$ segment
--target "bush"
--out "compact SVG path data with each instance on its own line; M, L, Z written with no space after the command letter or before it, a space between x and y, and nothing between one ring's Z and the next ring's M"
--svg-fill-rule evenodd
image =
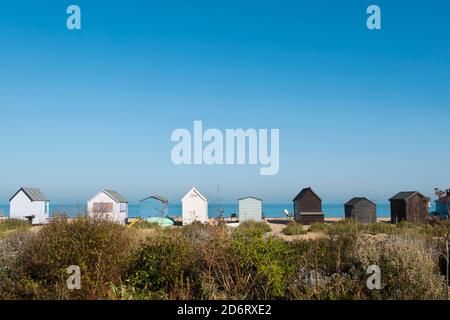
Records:
M238 236L233 239L228 252L228 263L231 268L232 272L239 272L228 276L233 279L236 285L231 292L231 297L241 299L266 299L281 298L285 295L286 283L293 266L291 262L291 253L288 243L280 239L272 237L264 238L257 236Z
M132 242L123 226L109 222L80 219L68 222L66 218L60 217L53 220L36 233L30 235L18 252L10 273L17 285L9 289L10 293L14 294L16 298L45 299L100 299L105 298L109 295L110 284L121 282L121 273L127 258L128 251ZM71 265L79 266L81 270L81 290L68 291L66 283L67 275L66 270Z
M355 267L360 275L364 273L367 267L374 264L381 268L382 289L378 290L366 291L368 297L374 299L441 299L445 298L444 291L444 278L439 273L437 261L439 261L435 250L429 247L425 240L404 236L392 236L385 241L379 242L369 241L363 237L359 238L356 248L353 252L353 256Z
M288 235L302 235L307 233L307 232L303 227L302 225L294 221L292 221L288 223L288 225L282 230L283 234Z
M136 251L129 265L127 280L128 288L116 290L121 297L172 299L262 299L277 297L283 297L285 290L285 280L292 265L289 261L289 249L288 244L280 239L270 237L264 240L263 236L267 228L261 223L247 223L231 234L227 228L221 225L217 226L194 224L169 232L165 230L159 234L152 237L141 247Z
M198 284L196 270L199 266L197 263L197 256L193 247L186 239L179 230L172 232L165 232L151 238L139 248L133 255L127 269L127 282L136 292L136 297L142 299L162 299L177 298L174 293L179 285L189 291L190 286ZM183 294L189 294L185 292Z
M266 233L271 231L270 227L267 223L263 222L251 221L246 221L239 224L235 231L235 234L240 235L247 234L245 235L252 236L256 236L256 237L264 235Z
M308 230L310 232L325 232L325 234L328 230L328 226L330 226L326 223L316 222L312 224L311 224Z
M367 234L349 234L334 236L327 239L291 242L294 250L296 265L296 271L292 277L287 290L287 296L296 299L445 299L444 290L444 280L438 269L437 256L435 249L429 246L425 240L406 236L392 235L381 240ZM369 276L366 272L367 267L374 264L381 268L382 290L368 290L366 283Z
M150 222L146 220L140 220L131 226L132 228L139 229L160 229L161 227L158 223Z
M0 300L9 299L18 299L16 288L21 284L22 275L19 275L16 265L17 263L17 258L30 236L30 233L18 233L0 241Z

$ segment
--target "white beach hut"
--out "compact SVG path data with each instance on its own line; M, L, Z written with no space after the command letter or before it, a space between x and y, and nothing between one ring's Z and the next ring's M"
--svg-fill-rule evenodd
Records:
M26 188L22 187L12 196L10 200L10 211L9 218L14 219L30 220L33 225L47 223L49 218L49 204L50 202L43 192L38 188Z
M251 220L255 221L259 221L262 220L262 200L258 198L250 196L248 197L242 198L238 200L239 206L239 221L242 222Z
M104 189L88 201L87 205L88 213L88 217L98 219L103 219L123 224L126 224L128 217L128 200L124 197L115 191L111 190Z
M206 198L194 187L181 199L182 205L182 217L183 225L186 225L196 221L203 223L206 223L208 220L208 202Z

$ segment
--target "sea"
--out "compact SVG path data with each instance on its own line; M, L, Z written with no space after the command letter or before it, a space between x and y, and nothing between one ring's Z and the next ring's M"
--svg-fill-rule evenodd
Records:
M72 204L54 204L50 203L50 216L60 215L62 214L70 217L85 216L87 211L86 205ZM285 217L284 210L285 209L292 213L293 211L293 203L288 204L263 204L263 213L265 217L274 218L281 218ZM238 204L209 204L208 211L209 217L214 218L220 215L221 211L223 217L228 217L234 213L238 213ZM345 217L343 204L323 204L322 208L325 215L325 217ZM129 218L146 218L146 214L141 214L139 204L129 204ZM390 204L377 204L377 217L390 217ZM181 216L181 204L170 204L168 210L168 214L170 217L177 216ZM2 212L5 217L9 215L9 204L4 205L0 205L0 213ZM433 206L430 210L431 211L435 210Z

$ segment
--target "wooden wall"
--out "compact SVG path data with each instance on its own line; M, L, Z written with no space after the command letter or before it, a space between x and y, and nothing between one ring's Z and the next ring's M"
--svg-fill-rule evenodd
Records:
M371 223L376 222L377 217L376 210L376 205L368 200L367 199L363 199L353 205L345 205L345 216L347 219L352 218L360 222L365 223Z
M402 221L417 222L425 222L428 218L429 211L427 198L423 197L418 194L416 194L406 199L396 200L391 200L391 223L397 223Z

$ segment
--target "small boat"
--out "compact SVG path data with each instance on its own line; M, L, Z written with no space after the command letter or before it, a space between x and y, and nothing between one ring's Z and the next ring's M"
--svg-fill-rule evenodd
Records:
M170 219L166 217L150 217L145 220L149 222L150 223L154 223L159 225L163 227L166 227L171 226L174 224L173 220Z

